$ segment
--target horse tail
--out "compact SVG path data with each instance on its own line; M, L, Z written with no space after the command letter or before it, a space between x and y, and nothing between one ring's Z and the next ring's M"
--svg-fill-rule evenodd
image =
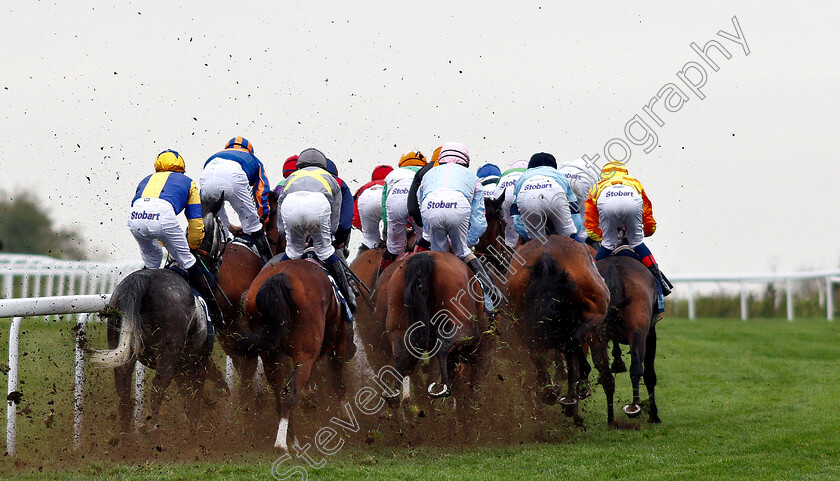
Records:
M531 281L525 293L525 298L534 316L533 321L537 323L548 321L553 322L564 322L572 318L571 306L577 286L566 270L558 266L556 261L549 253L543 253L534 265L530 269Z
M419 322L423 328L419 331L422 336L422 340L417 346L427 346L431 338L431 317L428 305L431 292L430 286L432 275L434 271L434 259L429 255L411 255L405 263L405 276L404 299L407 324L409 327Z
M115 349L105 350L92 350L91 355L91 361L106 367L118 367L127 363L136 357L142 349L141 322L140 308L150 282L150 275L134 275L127 278L122 282L115 293L117 300L112 310L108 310L105 314L100 314L106 317L112 317L109 322L121 321L118 344Z
M614 263L609 263L603 277L606 285L610 293L610 308L621 309L629 305L631 301L631 297L627 297L625 292L623 279L618 266Z
M277 335L284 336L289 328L291 317L291 313L297 309L296 303L291 293L291 286L288 278L285 273L279 273L271 276L262 284L257 293L255 300L257 310L264 322L268 322L272 321L276 322L277 331Z

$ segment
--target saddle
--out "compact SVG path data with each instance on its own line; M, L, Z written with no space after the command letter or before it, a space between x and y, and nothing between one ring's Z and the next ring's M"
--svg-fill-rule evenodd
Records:
M330 281L333 288L334 294L339 304L343 306L346 317L345 318L347 323L352 326L355 321L355 319L350 309L335 280L326 268L317 257L315 253L314 248L310 247L305 250L301 258L302 259L310 262L318 266L327 276Z
M247 248L259 257L259 253L256 246L256 243L253 238L248 234L243 234L235 236L229 242L229 244L237 244Z

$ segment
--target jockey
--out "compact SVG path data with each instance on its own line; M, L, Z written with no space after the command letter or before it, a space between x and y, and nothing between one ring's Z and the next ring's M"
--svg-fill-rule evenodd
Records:
M342 247L346 251L352 229L352 225L354 209L353 197L348 185L339 177L336 164L328 158L326 159L327 165L326 170L333 176L338 183L341 191L342 197L341 208L339 218L339 225L338 229L334 234L333 246L346 258L347 254L342 254Z
M506 224L505 229L505 244L510 247L515 247L519 241L519 235L516 231L510 212L514 197L514 187L516 182L522 174L527 168L528 164L528 160L517 160L511 164L509 168L500 177L493 196L497 200L504 192L504 199L502 205L502 214Z
M444 144L439 157L440 167L430 169L424 176L418 192L423 223L430 239L432 251L451 251L468 265L478 280L485 295L485 305L488 311L493 312L503 297L494 284L480 262L471 249L479 240L487 226L485 216L484 199L478 177L469 170L469 154L465 145L453 142Z
M380 222L382 218L382 201L386 175L393 171L393 167L386 165L378 165L372 172L371 181L363 185L354 196L355 206L352 226L362 231L363 238L358 253L360 254L366 250L378 248L382 242L380 228Z
M581 224L577 206L577 199L566 178L556 168L556 161L553 155L542 152L533 155L528 164L528 168L518 179L515 184L511 213L517 233L526 241L553 233L563 236L575 238ZM584 240L577 239L580 243Z
M609 163L601 170L600 181L590 189L587 201L585 225L589 236L595 241L601 241L601 246L595 257L596 261L609 256L619 246L618 233L621 227L626 228L626 239L628 244L636 253L660 285L664 297L670 294L669 285L659 269L655 259L642 239L654 234L657 225L652 212L652 205L639 181L629 175L625 165L617 163Z
M501 175L501 171L499 167L491 163L486 163L477 170L477 175L481 182L484 197L488 197L493 198L499 180Z
M278 230L285 233L286 249L280 260L301 258L306 247L306 235L310 236L316 254L338 285L352 313L356 310L355 296L350 288L341 260L337 255L333 243L333 237L340 227L339 220L342 214L342 192L337 179L327 169L327 159L318 149L310 148L300 153L297 163L297 171L291 174L285 183L282 195L279 199L280 214L277 218Z
M162 257L161 242L181 268L188 271L190 282L205 300L213 319L221 319L221 314L212 292L211 283L204 270L200 268L190 249L198 249L204 237L204 226L202 218L200 193L193 180L185 175L185 164L183 158L176 151L166 150L158 155L155 162L156 173L149 175L140 182L136 190L129 216L128 226L140 248L145 268L155 269L160 267ZM184 210L188 223L186 235L175 217Z
M292 155L284 161L283 168L283 179L276 185L274 190L278 195L278 196L282 194L284 184L286 180L293 172L297 170L296 164L298 159L298 155Z
M586 161L582 158L578 158L559 167L558 169L566 178L571 186L574 193L578 200L578 205L581 219L585 219L585 200L591 187L599 180L599 173L594 164ZM582 223L576 235L578 239L594 243L586 232L585 226Z
M410 221L415 230L415 239L422 238L422 224L418 224L410 218L408 208L408 199L409 189L416 174L419 170L427 165L425 156L419 151L408 151L402 155L398 163L398 168L394 170L385 177L381 200L381 215L385 222L387 249L381 258L378 272L380 273L396 260L398 256L405 252L407 239L406 226Z
M253 144L242 137L235 137L227 143L225 149L211 156L206 162L200 179L202 207L204 211L210 211L209 207L220 200L229 202L239 217L245 234L251 237L264 263L268 262L272 256L263 225L269 218L268 188L269 184L263 165L254 154ZM228 235L229 223L224 208L218 212L226 236Z

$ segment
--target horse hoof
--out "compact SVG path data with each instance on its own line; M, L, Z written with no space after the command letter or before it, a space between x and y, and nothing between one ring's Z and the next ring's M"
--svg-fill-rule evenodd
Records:
M557 403L559 397L558 392L554 389L548 387L543 389L543 393L541 398L543 403L549 405L553 405Z
M591 396L592 392L591 386L591 382L587 379L583 379L578 381L576 385L576 394L578 399L582 400L587 398Z
M657 416L651 416L648 421L649 423L654 424L658 424L662 423L661 419Z
M624 406L623 409L624 412L630 419L638 417L642 410L641 404L633 403Z
M438 398L450 396L451 392L449 386L445 384L442 384L442 389L436 390L437 382L432 382L428 387L427 391L429 395L433 398Z
M400 395L399 393L393 396L382 394L382 396L385 400L389 407L394 408L398 407L400 404Z
M570 398L566 396L562 396L560 400L561 405L568 407L572 407L577 405L579 401L575 398Z

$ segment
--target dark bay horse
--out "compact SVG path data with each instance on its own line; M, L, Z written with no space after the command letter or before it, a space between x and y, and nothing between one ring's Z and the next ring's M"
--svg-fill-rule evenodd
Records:
M614 379L609 369L606 344L592 341L590 334L604 322L610 298L608 289L596 268L588 249L570 238L553 235L533 240L519 247L515 253L526 261L524 267L512 266L507 285L513 319L512 326L523 343L536 369L536 375L543 402L553 405L557 400L560 388L554 386L548 372L549 350L563 352L567 366L567 394L560 399L568 416L574 417L577 424L583 423L577 413L579 399L583 397L579 380L589 374L583 346L588 337L591 350L607 399L609 423L613 423L613 403Z
M260 257L251 247L237 241L229 242L223 237L217 211L223 206L221 199L216 205L210 206L209 211L204 213L205 239L201 249L208 252L213 244L222 243L222 254L217 262L202 256L202 260L216 279L215 295L224 319L217 328L217 336L219 343L226 354L231 357L241 383L249 393L253 388L253 381L257 366L258 352L245 340L249 329L243 323L243 304L245 295L252 282L263 267ZM278 213L278 195L270 190L268 197L270 210L266 230L266 234L273 254L281 253L285 247L284 239L277 230L276 221ZM231 225L231 232L237 232L242 230ZM240 393L246 399L252 399L252 395Z
M119 419L122 432L128 432L132 402L131 391L135 363L139 361L145 366L157 370L152 382L151 403L152 423L156 422L166 389L174 378L179 388L189 413L201 407L205 379L209 376L220 387L226 388L220 372L210 358L213 344L206 321L198 307L192 289L180 275L168 269L144 269L132 273L118 284L107 306L99 315L107 320L107 335L109 350L91 350L92 362L114 368L115 385L119 399ZM196 418L189 416L191 423Z
M244 307L245 341L262 357L267 379L276 397L276 407L280 420L274 447L287 452L289 433L292 421L292 410L299 395L307 391L310 375L315 362L325 356L329 356L333 385L341 400L345 395L344 364L352 355L352 339L348 340L348 325L344 309L337 299L331 282L325 270L314 262L307 260L288 260L268 264L253 281L246 295ZM284 377L283 360L288 357L291 376L287 381Z
M404 378L412 373L419 360L427 356L435 358L440 370L440 381L428 384L427 393L433 398L464 394L468 401L476 394L481 382L486 376L491 363L494 338L485 333L488 326L487 317L484 313L480 287L467 266L458 257L446 252L424 252L408 256L403 262L394 265L388 283L386 329L391 351L391 365ZM459 364L466 369L459 369L459 383L449 377ZM399 394L387 398L392 406L398 402ZM393 392L398 393L404 389L398 384ZM460 409L459 413L467 414L467 409Z
M610 291L611 299L601 342L613 341L614 343L629 344L631 357L630 374L633 392L633 401L622 409L631 418L637 417L642 411L639 393L639 383L642 376L649 395L649 423L661 423L655 401L654 394L656 379L654 364L656 349L656 316L657 291L655 278L644 265L633 257L616 255L598 261L597 266Z

